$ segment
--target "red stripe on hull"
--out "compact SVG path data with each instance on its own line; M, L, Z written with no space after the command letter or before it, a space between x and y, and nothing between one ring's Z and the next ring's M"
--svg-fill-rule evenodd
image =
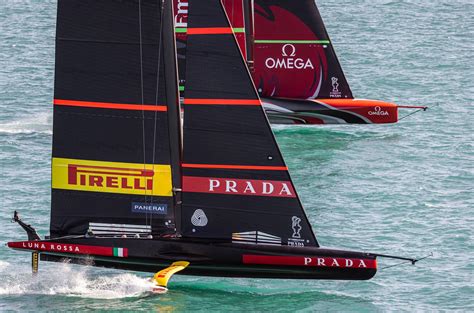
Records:
M115 256L113 251L114 247L94 246L71 244L57 243L53 242L31 241L22 241L20 242L8 242L8 246L9 248L25 250L37 251L44 252L63 253L78 254L87 255L110 256ZM126 257L128 256L128 249L123 247L123 256Z
M152 105L130 104L100 102L80 101L72 100L54 99L54 105L66 106L81 107L96 108L109 109L130 110L158 111L163 112L167 111L167 107L162 105Z
M258 255L243 255L243 264L270 265L293 266L332 267L337 268L372 269L377 269L377 264L375 259L366 259L344 258L323 257L311 256L280 256Z

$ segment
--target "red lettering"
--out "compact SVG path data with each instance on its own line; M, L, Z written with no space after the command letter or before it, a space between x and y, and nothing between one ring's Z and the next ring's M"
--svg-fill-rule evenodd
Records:
M134 178L134 189L139 189L144 190L146 189L144 185L143 187L141 184L141 180L138 178Z
M110 188L118 188L118 177L107 176L106 179L106 186Z
M148 179L147 181L146 179L147 186L147 190L153 190L153 179Z
M103 177L95 175L90 175L89 178L89 186L94 186L103 187Z
M84 186L86 185L86 175L82 174L80 176L80 184Z
M121 180L122 184L121 183L122 187L122 188L127 189L133 189L133 187L128 185L128 179L125 177L124 176Z

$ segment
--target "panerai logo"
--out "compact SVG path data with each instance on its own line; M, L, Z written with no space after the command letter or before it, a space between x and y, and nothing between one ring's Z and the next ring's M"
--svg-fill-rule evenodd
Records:
M376 106L374 109L374 111L368 111L368 114L372 116L376 115L377 116L387 116L389 115L388 111L384 111L380 106Z
M270 69L314 69L314 66L309 58L304 59L302 58L296 57L296 47L291 44L285 44L282 48L281 58L267 58L265 61L265 66Z
M137 213L144 213L157 214L166 215L167 213L167 204L163 204L145 203L133 202L132 205L132 212Z

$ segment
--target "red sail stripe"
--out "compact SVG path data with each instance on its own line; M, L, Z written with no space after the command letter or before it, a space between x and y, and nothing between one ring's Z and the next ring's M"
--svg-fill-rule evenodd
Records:
M373 269L377 268L377 264L376 259L365 259L351 258L333 257L311 256L281 256L259 255L243 255L243 263L246 264L271 265L292 266L326 267L346 268L363 269Z
M233 31L231 27L212 27L208 28L187 28L187 35L195 35L214 34L233 34Z
M197 168L218 169L226 169L247 170L266 170L285 171L289 169L285 166L262 166L242 165L238 165L204 164L193 164L183 163L182 166L184 168Z
M117 103L99 102L82 101L72 100L54 99L54 105L68 106L81 107L98 108L109 109L132 110L158 111L163 112L167 111L167 107L162 105L152 105L130 104Z
M184 100L184 104L189 105L241 105L260 106L261 104L260 100L258 99L195 99L185 98Z

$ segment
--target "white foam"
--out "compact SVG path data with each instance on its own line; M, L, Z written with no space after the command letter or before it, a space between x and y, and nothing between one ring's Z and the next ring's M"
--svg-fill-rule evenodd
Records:
M4 271L10 264L9 262L4 261L0 260L0 273Z
M49 113L38 113L40 114L35 114L14 120L9 121L4 123L0 123L0 133L8 133L13 134L26 133L24 134L37 133L52 134L52 115Z
M93 274L96 271L86 267L74 266L67 264L56 264L56 266L40 269L38 276L32 276L30 271L24 268L14 273L2 273L3 278L0 282L0 295L11 295L38 294L55 295L59 294L68 296L101 299L114 299L140 296L149 292L152 286L148 279L132 274L128 273L104 275Z

